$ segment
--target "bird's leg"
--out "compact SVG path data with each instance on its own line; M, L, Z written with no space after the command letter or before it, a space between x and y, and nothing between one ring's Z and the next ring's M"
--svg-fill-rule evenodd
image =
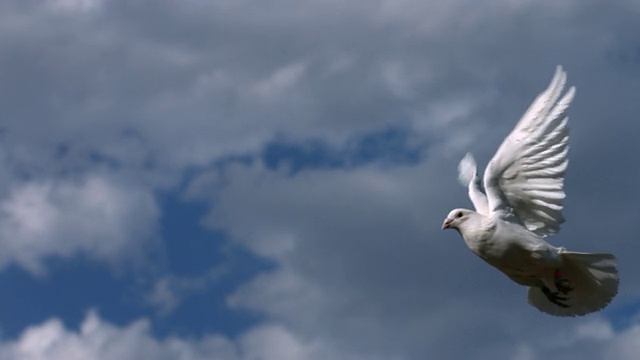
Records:
M563 276L562 272L558 269L554 271L554 284L557 290L563 294L564 295L566 295L575 289L569 285L569 281L565 278L563 278Z
M568 297L565 297L561 295L557 292L552 292L547 286L543 285L541 288L542 291L549 301L559 306L564 308L568 308L570 306L559 301L564 301L568 300Z

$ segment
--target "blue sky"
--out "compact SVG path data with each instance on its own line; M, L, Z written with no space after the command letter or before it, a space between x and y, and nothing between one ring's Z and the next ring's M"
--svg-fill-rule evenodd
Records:
M640 348L640 290L638 178L640 91L640 5L624 1L440 1L418 0L287 1L227 0L147 1L65 0L33 1L8 0L0 3L0 295L0 360L116 359L219 360L346 359L636 359ZM577 319L553 318L526 304L526 291L474 256L457 235L439 230L449 209L471 205L456 179L457 163L468 150L484 165L536 95L545 88L557 64L563 65L578 93L570 111L571 141L570 164L566 181L566 223L552 242L576 251L613 252L619 257L621 292L604 311Z

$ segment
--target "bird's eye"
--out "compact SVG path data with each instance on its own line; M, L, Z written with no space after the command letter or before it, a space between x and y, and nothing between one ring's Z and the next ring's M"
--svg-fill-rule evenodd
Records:
M463 215L463 213L462 212L458 212L456 215L457 218L461 218Z

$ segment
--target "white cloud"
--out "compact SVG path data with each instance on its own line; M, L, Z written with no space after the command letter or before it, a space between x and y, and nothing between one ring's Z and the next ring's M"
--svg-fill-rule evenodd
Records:
M159 315L166 315L173 311L187 297L204 290L209 286L220 280L224 275L228 275L227 268L220 266L211 269L202 275L194 277L185 277L174 275L167 275L155 280L152 288L149 293L145 296L147 302L151 305L157 308Z
M375 352L376 344L369 343L366 349L358 353L336 346L336 342L324 338L297 334L285 325L269 322L254 327L232 338L216 334L205 334L199 338L172 336L159 338L152 333L150 320L141 318L123 326L117 326L100 317L96 311L89 311L77 330L69 328L58 318L53 318L27 328L14 340L3 339L0 343L0 360L110 360L133 359L182 360L288 360L343 359L347 360L382 359L397 360L419 358L428 355L439 356L433 347L417 356L393 356ZM543 338L536 338L516 346L506 346L488 354L483 348L469 342L472 338L460 337L456 346L460 347L473 346L467 353L478 358L493 358L505 355L505 349L512 348L512 355L507 358L515 360L560 360L570 358L593 360L605 358L615 360L632 360L637 358L638 344L640 340L640 326L634 325L604 338L595 339L587 336L574 343L565 344L559 341L551 345L545 344ZM546 336L559 334L557 329L550 329ZM575 330L586 325L580 322L571 328ZM595 320L603 325L610 326L603 320ZM484 337L476 332L473 336Z
M575 335L576 339L583 340L592 340L596 341L601 340L608 340L616 336L612 327L608 322L601 319L597 319L597 320L584 323L579 325L575 330Z
M637 322L627 328L617 331L613 331L611 323L597 315L590 319L583 319L570 323L565 329L551 328L545 335L529 339L515 349L512 359L517 360L523 359L532 360L542 359L549 360L558 360L572 358L589 360L594 359L630 360L636 359L638 355L640 339L640 326Z
M0 242L4 250L0 256L0 268L14 263L35 274L42 274L46 271L42 261L49 257L55 256L65 258L77 255L84 255L94 259L116 265L127 259L136 261L156 234L159 212L155 200L148 190L132 187L126 187L101 176L90 176L81 180L35 181L16 186L0 204Z
M511 360L534 360L535 358L535 353L533 349L529 346L525 345L522 345L517 347L514 354L511 358Z
M619 360L632 360L637 359L638 355L640 352L640 324L636 324L612 339L604 354L603 358Z
M279 359L286 360L311 359L315 348L314 344L306 344L302 343L289 332L280 326L270 326L252 330L242 338L243 351L242 352L245 358L252 359Z
M60 319L54 318L28 328L17 339L0 343L0 360L111 360L134 359L177 360L310 360L337 359L353 360L376 359L353 356L347 353L341 353L319 342L300 338L281 325L267 324L256 327L242 334L236 339L230 339L220 335L210 334L197 339L171 336L161 339L155 338L150 329L150 322L146 319L140 319L122 327L111 324L100 317L94 310L87 314L78 331L66 328Z
M78 331L67 329L59 319L53 318L41 324L32 326L24 331L20 337L14 341L4 342L0 349L0 359L27 360L87 360L150 359L194 360L199 359L237 359L233 346L228 340L218 336L205 337L199 341L192 341L175 338L170 338L163 340L157 340L150 334L150 323L146 319L141 319L121 328L104 321L94 312L90 312L81 325Z
M265 79L260 81L253 86L253 91L263 98L268 100L271 99L281 99L285 91L291 90L299 81L306 71L308 65L303 61L301 61L276 70Z
M82 14L93 13L99 10L102 6L103 0L56 0L45 3L50 8L55 11L54 12L66 14Z

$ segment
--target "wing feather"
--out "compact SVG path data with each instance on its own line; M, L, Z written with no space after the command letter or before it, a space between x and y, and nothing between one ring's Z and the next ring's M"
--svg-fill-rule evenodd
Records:
M468 188L469 197L473 204L476 211L477 212L483 215L489 215L487 198L480 186L480 180L477 174L477 167L473 156L468 152L458 165L459 180L462 185Z
M523 224L530 230L542 236L546 236L558 232L564 220L561 212L565 195L563 187L564 177L568 164L569 135L568 118L566 114L575 94L573 86L562 96L566 82L566 74L559 65L547 89L539 94L512 131L503 142L489 163L484 175L484 184L490 213L505 219Z

